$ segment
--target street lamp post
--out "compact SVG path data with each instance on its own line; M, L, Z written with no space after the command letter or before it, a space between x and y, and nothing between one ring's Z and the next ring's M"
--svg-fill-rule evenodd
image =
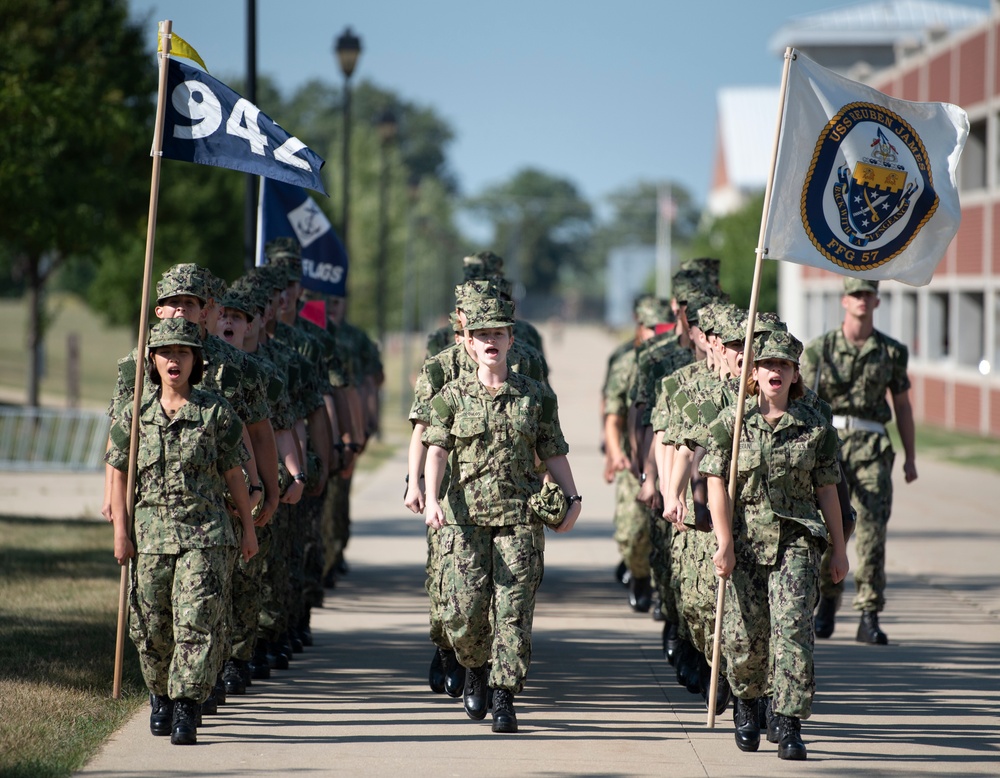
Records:
M378 248L376 271L376 293L377 333L380 346L384 354L385 346L386 316L387 303L386 294L387 270L388 213L389 165L389 149L396 136L397 122L394 112L390 109L386 109L376 118L376 125L380 141L380 158L379 215Z
M341 237L349 257L350 251L348 241L349 199L350 143L351 117L351 88L350 81L362 49L360 38L354 35L349 25L340 36L336 39L334 49L344 79L343 117L344 121L343 140L343 154L342 165L343 169L342 192Z

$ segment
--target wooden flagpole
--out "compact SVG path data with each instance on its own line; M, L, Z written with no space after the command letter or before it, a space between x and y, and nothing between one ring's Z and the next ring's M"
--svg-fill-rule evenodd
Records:
M727 520L732 524L738 473L738 459L744 414L744 406L749 375L752 364L752 346L762 270L767 219L780 141L784 106L791 63L795 56L793 48L787 47L785 53L780 90L777 125L772 150L771 162L765 191L760 229L758 238L746 337L744 343L744 356L737 402L728 488L729 503ZM720 577L717 598L711 669L711 679L708 700L707 728L714 728L716 714L715 705L721 661L721 644L722 622L725 606L725 593L726 579Z
M126 494L127 513L125 520L128 526L129 536L133 537L132 517L134 512L139 420L145 373L145 353L149 318L148 313L154 249L162 152L162 143L169 57L171 46L172 20L160 22L159 32L162 37L157 105L152 150L152 169L142 292L136 363L136 373L133 400ZM130 565L122 565L120 585L112 698L120 700L127 612L127 597Z

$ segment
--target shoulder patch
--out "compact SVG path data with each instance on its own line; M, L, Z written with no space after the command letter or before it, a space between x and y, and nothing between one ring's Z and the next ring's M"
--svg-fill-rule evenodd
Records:
M130 389L134 390L137 368L135 359L131 355L118 361L119 375L123 384Z
M445 378L443 369L440 363L436 360L430 360L427 365L427 373L431 386L435 393L439 392L445 383Z
M452 410L446 401L442 398L440 394L436 394L432 400L431 404L436 413L444 420L448 420L452 414Z
M130 446L130 429L126 431L121 422L112 425L110 433L110 437L114 445L119 449L127 453Z
M543 423L549 423L553 420L557 406L556 398L552 395L548 395L543 398L541 415L540 420Z

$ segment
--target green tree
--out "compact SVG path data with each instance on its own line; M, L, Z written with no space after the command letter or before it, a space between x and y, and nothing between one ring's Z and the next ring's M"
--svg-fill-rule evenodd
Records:
M505 258L508 278L523 284L528 291L542 295L551 294L562 281L570 282L585 269L584 258L586 243L592 231L593 216L591 207L571 181L533 168L526 168L515 174L509 181L489 188L468 202L469 209L493 223L493 248Z
M586 264L594 279L599 278L604 271L609 253L616 248L630 246L651 246L657 243L657 211L660 194L668 192L674 204L675 210L671 231L672 248L677 257L686 251L696 233L700 217L700 212L687 189L679 183L639 181L614 192L606 198L611 208L610 218L596 227L588 244Z
M43 291L52 273L70 257L94 258L102 246L115 244L122 233L132 227L145 207L142 170L148 163L153 75L150 68L145 30L129 22L126 0L5 0L0 7L0 48L4 53L0 74L0 152L0 241L24 279L30 295L29 348L31 359L27 401L32 407L38 404L40 353L45 323Z
M723 289L730 295L732 302L745 308L749 306L752 286L756 247L759 235L763 204L763 192L748 201L744 207L733 213L706 221L699 230L686 254L690 257L709 256L721 258L720 281ZM777 311L778 262L764 261L762 270L758 311Z

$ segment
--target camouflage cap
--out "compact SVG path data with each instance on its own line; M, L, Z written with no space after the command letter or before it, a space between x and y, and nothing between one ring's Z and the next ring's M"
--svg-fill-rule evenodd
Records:
M262 315L270 299L270 291L271 290L249 276L243 276L233 283L230 287L229 292L236 292L245 296L246 302L254 308L254 315Z
M773 312L758 312L755 322L755 333L780 332L787 332L787 325Z
M491 251L483 251L463 258L463 277L467 280L473 280L492 276L503 275L503 259Z
M858 292L870 292L878 294L878 281L875 281L851 276L846 278L844 282L844 294L847 295Z
M196 297L204 303L208 300L208 293L202 269L194 263L185 263L172 266L163 275L157 285L157 304L161 304L165 299L181 295L188 295Z
M269 294L274 291L283 291L287 286L287 274L284 269L271 265L261 265L253 268L247 271L247 275L253 277L257 283L262 285L267 289Z
M277 259L285 257L301 260L302 254L301 245L296 238L288 236L282 236L268 242L264 246L265 257L272 263Z
M219 302L222 307L228 309L233 309L241 311L247 316L248 320L252 320L257 313L257 306L254 292L248 288L234 285L228 289Z
M147 349L153 349L173 345L187 346L193 348L201 348L202 344L199 326L182 318L161 319L151 328L147 342Z
M211 271L206 268L202 268L203 277L205 281L207 294L213 299L217 301L223 297L228 289L228 285L225 280L214 275Z
M699 312L699 325L702 331L707 334L718 334L720 329L724 324L735 308L735 306L719 300L714 300L702 306Z
M705 288L714 288L721 291L720 280L720 259L703 257L686 260L680 264L680 268L684 270L691 270L698 274L704 282Z
M449 321L453 331L457 333L458 332L462 332L464 328L463 327L460 319L457 313L453 311L449 315Z
M735 306L732 306L717 333L720 339L724 343L735 343L744 344L748 325L748 312Z
M514 302L493 298L481 298L470 303L464 310L467 320L466 329L471 331L499 327L514 326Z
M754 361L758 362L767 359L783 359L798 365L803 348L802 343L788 332L769 332L767 336L755 342L755 350Z
M696 271L688 269L683 269L678 271L673 275L671 288L673 297L681 304L686 304L689 298L698 294L701 288L700 283L701 278L700 274Z
M290 284L301 281L302 273L302 260L288 255L279 257L270 260L271 267L284 272L287 280L287 284Z
M638 321L642 326L651 328L659 324L670 322L674 320L669 301L663 300L653 296L649 296L648 298L644 298L637 307L636 316Z
M500 284L496 277L487 278L468 281L455 287L456 308L464 309L468 303L485 298L510 299L510 295L503 292L509 291L509 284Z

